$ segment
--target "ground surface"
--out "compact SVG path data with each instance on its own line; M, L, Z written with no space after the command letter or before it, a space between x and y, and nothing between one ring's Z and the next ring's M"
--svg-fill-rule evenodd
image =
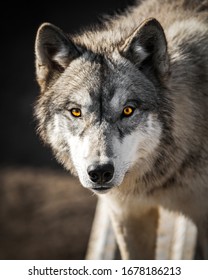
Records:
M64 172L47 169L29 168L10 168L0 168L0 259L84 259L85 255L96 203L96 197L86 190L71 176Z

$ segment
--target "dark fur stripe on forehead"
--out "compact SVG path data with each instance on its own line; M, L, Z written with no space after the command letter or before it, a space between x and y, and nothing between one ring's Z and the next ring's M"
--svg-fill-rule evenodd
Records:
M98 60L98 61L100 64L100 88L99 95L100 113L100 123L102 122L103 116L103 104L106 100L105 101L106 97L104 94L104 89L108 88L108 91L107 98L109 102L112 99L114 91L111 87L110 89L107 79L107 77L111 76L110 73L110 69L108 65L109 64L108 60L104 55L100 54L98 56L97 54Z

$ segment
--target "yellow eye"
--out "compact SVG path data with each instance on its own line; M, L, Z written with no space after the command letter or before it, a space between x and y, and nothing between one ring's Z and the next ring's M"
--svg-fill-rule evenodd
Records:
M77 117L81 117L81 110L77 108L73 108L72 110L71 108L71 112L72 116Z
M134 111L134 109L132 107L128 106L124 108L123 111L123 115L126 117L128 117L132 115Z

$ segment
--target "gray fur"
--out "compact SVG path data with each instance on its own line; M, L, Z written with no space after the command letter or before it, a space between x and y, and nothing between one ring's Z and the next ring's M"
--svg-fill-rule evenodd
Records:
M35 110L40 135L44 142L50 145L56 157L66 168L79 177L82 185L101 194L110 206L115 226L123 258L138 258L129 245L129 238L120 237L119 228L125 228L126 224L124 216L131 220L132 214L128 207L142 203L151 208L160 205L174 211L178 211L191 218L198 225L200 242L204 252L204 258L208 258L208 186L208 128L207 119L208 97L208 24L207 1L179 1L145 0L122 15L118 15L104 23L101 28L86 31L73 37L69 36L52 24L43 24L39 29L36 41L36 59L37 79L40 85L41 91ZM91 181L87 173L88 167L94 165L99 167L108 166L113 165L114 173L111 181L100 184ZM127 105L135 110L131 116L125 118L123 110ZM76 118L70 113L73 108L81 109L81 116ZM127 249L124 249L123 243L127 244Z

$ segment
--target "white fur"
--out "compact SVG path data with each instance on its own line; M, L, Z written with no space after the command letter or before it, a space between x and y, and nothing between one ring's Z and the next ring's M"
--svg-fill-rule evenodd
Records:
M135 51L140 58L141 62L147 58L149 54L140 46L139 45L135 45L134 48Z
M66 59L68 56L68 49L66 47L62 46L61 46L59 51L53 56L53 60L62 65L62 63L64 67L65 66L64 63Z
M147 132L142 131L138 127L134 132L129 135L125 136L121 143L116 137L113 137L113 150L115 155L117 155L115 161L115 169L119 177L118 181L119 181L118 185L121 184L125 174L128 170L137 165L139 171L139 175L143 175L150 167L150 158L153 158L154 151L157 147L160 141L161 129L159 122L153 120L153 116L150 114L147 121L148 127Z
M50 144L54 146L54 147L59 146L59 144L63 136L62 135L61 126L62 128L60 115L56 114L55 113L53 122L49 123L47 129Z
M139 174L141 175L147 171L150 167L150 159L159 143L160 139L161 129L159 122L155 120L153 122L153 116L149 115L147 123L148 124L147 133L138 128L132 133L124 137L121 142L117 137L112 135L112 139L108 139L102 138L102 127L96 126L91 128L88 134L83 139L78 136L74 136L65 130L65 139L67 142L71 153L71 157L81 182L86 187L92 187L87 171L88 166L97 162L101 164L109 162L113 162L115 170L114 176L112 180L112 185L117 186L121 184L127 171L131 170L135 166L139 167ZM106 152L107 148L110 144L113 146L111 147L113 155L111 158L107 157ZM100 155L96 155L96 151L100 151ZM56 124L55 126L55 133L57 133ZM57 127L58 125L58 118L57 120ZM58 136L54 136L55 139Z

